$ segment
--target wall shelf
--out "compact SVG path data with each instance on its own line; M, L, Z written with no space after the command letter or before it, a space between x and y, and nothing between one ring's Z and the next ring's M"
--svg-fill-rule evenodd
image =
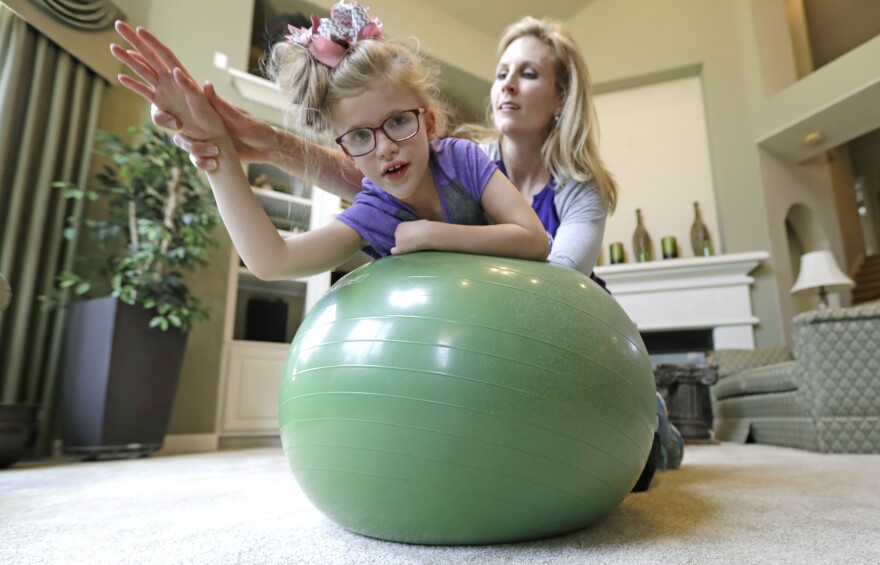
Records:
M235 249L231 253L221 372L217 430L220 440L244 436L273 436L278 434L277 401L283 368L289 345L305 314L330 286L330 272L298 279L267 281L259 279L244 266ZM339 208L339 199L323 191L304 186L302 182L279 170L267 165L251 165L247 173L251 183L260 178L261 187L252 186L252 192L284 238L327 224ZM261 341L253 337L266 335L267 328L273 337L284 333L283 341ZM269 187L288 188L302 195L289 194Z

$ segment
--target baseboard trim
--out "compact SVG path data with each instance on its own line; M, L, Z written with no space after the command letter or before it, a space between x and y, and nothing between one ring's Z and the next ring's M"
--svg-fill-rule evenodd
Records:
M213 452L218 450L218 434L176 434L178 435L166 435L162 449L155 454L158 456L184 454L193 453Z
M276 435L272 436L239 436L229 437L225 436L218 439L218 449L236 449L262 447L281 447L280 437Z

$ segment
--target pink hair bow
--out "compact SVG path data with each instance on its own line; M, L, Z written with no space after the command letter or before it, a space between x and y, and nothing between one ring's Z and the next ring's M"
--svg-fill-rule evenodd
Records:
M382 37L382 24L378 18L369 18L368 9L358 5L357 0L348 1L342 0L332 8L330 18L319 18L312 15L312 26L308 29L289 26L290 35L286 36L287 40L308 49L315 59L329 68L335 68L352 44L365 39Z

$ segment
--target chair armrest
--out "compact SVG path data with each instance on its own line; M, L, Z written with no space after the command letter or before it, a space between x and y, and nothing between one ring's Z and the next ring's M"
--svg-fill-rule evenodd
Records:
M816 323L857 320L866 319L876 319L880 318L880 300L876 300L852 307L846 308L818 310L810 311L799 314L793 320L793 326L803 326Z
M877 328L876 324L880 324L880 299L853 307L847 308L819 310L802 313L796 316L792 322L792 335L794 355L798 359L811 357L817 347L821 349L828 345L827 339L839 340L841 335L849 335L848 339L855 339L859 341L865 341L865 346L872 349L876 349L876 342L872 343L872 339L864 333L864 328Z
M714 351L713 358L718 367L718 378L722 379L733 374L749 369L793 360L789 349L785 347L769 347L756 349L721 349Z

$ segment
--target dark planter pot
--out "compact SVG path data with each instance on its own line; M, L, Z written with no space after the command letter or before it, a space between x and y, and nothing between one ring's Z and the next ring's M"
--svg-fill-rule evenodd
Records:
M0 404L0 470L10 466L31 453L37 438L39 421L41 414L41 406L33 404Z
M187 335L177 330L162 331L148 327L153 314L140 306L130 306L112 296L74 303L71 307L68 324L62 380L61 412L63 452L91 459L125 456L147 455L161 448L167 428L182 363Z

